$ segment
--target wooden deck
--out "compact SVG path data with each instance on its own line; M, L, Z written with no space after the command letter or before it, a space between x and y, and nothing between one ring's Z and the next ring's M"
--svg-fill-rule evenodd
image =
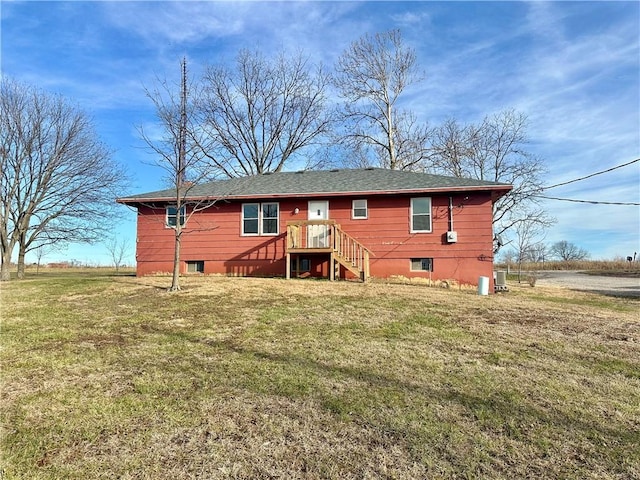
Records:
M329 280L335 280L339 275L341 265L365 282L369 276L369 260L371 252L362 244L342 230L339 224L332 220L303 220L301 221L287 221L286 261L286 278L290 279L291 259L291 254L305 254L316 253L329 255Z

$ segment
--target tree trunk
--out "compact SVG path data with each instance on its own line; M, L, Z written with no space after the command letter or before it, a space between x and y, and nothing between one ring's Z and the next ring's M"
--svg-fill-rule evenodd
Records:
M522 261L521 259L518 263L518 283L521 283L522 265Z
M11 259L17 240L16 232L12 232L11 236L7 236L5 231L3 232L2 245L2 257L0 271L0 281L11 281Z
M179 284L180 276L180 260L181 238L181 232L176 231L175 239L174 254L174 261L172 283L168 291L177 291L181 289ZM176 221L177 220L178 225L180 221L180 213L178 209Z
M25 253L24 251L21 247L19 250L17 268L17 278L20 279L24 279L25 277Z
M17 278L21 280L25 278L25 264L26 244L25 246L26 235L21 235L18 246L19 248L17 267Z
M395 147L394 142L394 125L392 115L392 108L390 104L387 104L386 118L387 122L387 145L389 157L389 167L392 171L397 169L397 163Z
M11 254L10 249L2 253L2 260L0 270L0 281L10 281Z

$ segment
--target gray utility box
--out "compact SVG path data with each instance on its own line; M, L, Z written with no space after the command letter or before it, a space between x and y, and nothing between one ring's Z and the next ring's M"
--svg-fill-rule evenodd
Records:
M494 292L503 292L508 291L508 288L506 284L507 271L495 271L494 274Z

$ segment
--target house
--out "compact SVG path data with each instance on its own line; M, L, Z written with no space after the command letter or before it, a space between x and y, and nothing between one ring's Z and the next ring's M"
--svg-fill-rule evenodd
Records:
M137 275L172 271L174 248L174 225L188 217L182 237L181 260L183 273L195 272L244 276L319 277L334 279L402 276L454 281L475 286L481 276L493 278L492 204L511 189L510 185L492 182L403 171L367 168L318 171L283 172L218 181L190 187L183 211L177 212L174 190L164 190L117 199L119 203L137 208Z

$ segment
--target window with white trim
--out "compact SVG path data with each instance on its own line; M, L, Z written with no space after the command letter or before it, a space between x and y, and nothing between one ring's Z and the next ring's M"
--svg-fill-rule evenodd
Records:
M431 197L421 197L417 198L411 198L410 213L410 233L428 233L432 231L432 224L431 201Z
M261 206L261 212L262 220L261 224L262 228L261 235L277 235L279 228L278 229L279 221L279 207L278 203L263 203Z
M352 219L368 219L367 199L358 199L352 201Z
M186 269L187 273L204 273L204 261L200 260L196 261L186 261Z
M426 271L433 272L433 258L411 258L411 264L410 271Z
M246 203L242 205L242 236L274 235L278 235L279 231L279 203Z
M171 228L175 228L177 224L178 210L176 206L166 206L166 218L165 225ZM184 205L180 209L180 225L184 226L185 223L186 209Z

